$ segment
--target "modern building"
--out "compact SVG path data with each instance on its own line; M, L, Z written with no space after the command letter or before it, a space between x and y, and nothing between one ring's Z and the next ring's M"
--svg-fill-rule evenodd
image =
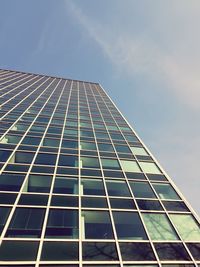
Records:
M0 253L0 266L79 267L120 267L185 267L200 266L200 228L198 218L175 186L106 93L98 83L80 81L0 69L0 168L0 228L1 232Z

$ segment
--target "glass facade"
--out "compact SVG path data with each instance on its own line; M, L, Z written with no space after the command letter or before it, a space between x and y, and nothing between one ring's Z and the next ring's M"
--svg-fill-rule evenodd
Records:
M185 267L200 266L200 227L198 219L185 200L131 127L99 84L6 70L0 70L0 208L0 230L1 234L0 251L0 266L49 267L79 267L106 267L155 267L159 266L170 267Z

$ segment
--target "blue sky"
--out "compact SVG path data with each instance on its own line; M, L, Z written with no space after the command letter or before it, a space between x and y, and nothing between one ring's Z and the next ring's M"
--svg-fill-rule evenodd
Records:
M199 199L200 177L198 166L200 155L200 74L200 37L199 33L200 17L200 2L196 0L146 0L142 1L130 0L103 0L99 1L89 0L20 0L16 1L6 0L1 0L0 19L0 67L5 68L98 82L104 87L131 124L198 213L200 213Z

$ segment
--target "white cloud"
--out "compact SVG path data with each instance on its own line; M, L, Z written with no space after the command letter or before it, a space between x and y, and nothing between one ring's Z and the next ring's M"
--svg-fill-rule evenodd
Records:
M180 55L179 51L177 51L177 55L173 54L173 55L152 39L144 35L134 35L133 33L122 30L119 36L109 25L105 25L94 19L92 19L85 15L81 9L74 2L67 0L66 5L68 11L95 42L99 45L103 52L109 59L117 69L118 71L131 76L136 74L144 75L144 78L160 82L166 87L174 93L177 98L185 103L189 107L193 109L200 109L199 101L200 97L200 82L199 75L200 63L192 65L191 62L191 58L188 61L188 55L184 58L185 51ZM178 11L174 8L174 17L168 20L172 19L174 23L176 23L175 16ZM187 53L191 53L191 57L196 57L191 50ZM175 42L175 46L179 44ZM190 28L187 29L189 32Z

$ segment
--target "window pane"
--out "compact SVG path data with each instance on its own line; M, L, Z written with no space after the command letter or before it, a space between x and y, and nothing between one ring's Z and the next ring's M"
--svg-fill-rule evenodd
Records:
M99 162L97 158L91 157L81 157L81 161L83 169L84 168L100 168Z
M147 239L146 234L144 230L143 226L138 214L135 212L113 212L113 215L118 238L121 239L140 240Z
M96 179L83 179L82 178L81 183L83 187L83 194L86 195L105 195L104 185L103 184L102 180Z
M136 209L136 207L132 199L114 198L110 198L111 208L116 209Z
M159 259L164 261L165 260L172 260L176 261L183 260L181 261L187 260L185 261L191 260L186 250L182 244L178 243L158 243L154 245L158 254Z
M152 240L174 240L178 239L174 229L173 228L166 215L164 214L143 213L142 215L149 234Z
M176 192L175 191L170 184L152 184L155 190L161 199L176 199L176 200L180 199Z
M132 161L120 160L121 166L122 164L122 169L126 172L141 172L141 171L138 165L135 161Z
M117 181L113 180L114 181L110 180L107 180L106 183L107 188L108 192L109 195L112 196L125 196L129 197L131 196L128 188L126 183L124 182Z
M85 236L83 236L87 239L112 239L113 237L112 225L111 224L109 213L105 211L86 211L82 212L82 219L84 223L85 229Z
M153 251L149 243L120 243L120 248L122 256L122 259L125 261L155 261L156 259L154 255Z
M178 214L171 214L170 217L172 221L177 229L180 235L184 241L200 241L200 229L199 225L192 215Z
M45 211L44 209L28 208L17 208L13 216L7 232L5 236L12 237L40 237L43 222Z
M78 194L78 180L76 179L67 178L61 177L57 177L55 180L54 188L53 191L54 193L67 194Z
M138 205L141 210L163 210L163 209L160 203L158 202L160 201L152 200L139 200L138 198L137 203Z
M75 210L65 210L55 209L51 209L49 213L48 219L46 232L45 236L47 237L54 238L78 238L78 212Z
M129 182L134 195L137 198L156 198L156 197L152 189L148 183L144 182Z
M108 208L107 203L105 198L95 197L82 197L82 207L95 208Z
M8 216L10 212L11 208L5 207L0 207L0 233L1 233L6 223Z
M91 242L84 242L83 245L83 260L92 261L109 261L118 260L118 258L115 244L114 243L96 242L95 243ZM103 267L102 265L98 265L99 267ZM107 265L105 266L109 266L111 265ZM96 264L95 266L97 266Z
M143 172L148 173L156 174L160 174L161 172L155 163L147 162L139 162L140 167L141 167Z
M146 156L148 155L145 149L141 147L130 147L131 150L133 154L137 155L141 155Z
M101 159L102 167L105 169L120 169L120 167L118 161L118 160L105 159Z
M189 249L191 253L194 258L194 259L199 261L200 259L200 243L188 243L187 246Z
M41 260L46 261L70 261L75 260L77 261L79 257L78 256L78 242L44 242L42 250Z
M171 211L187 211L185 212L189 211L187 207L184 202L180 201L164 201L162 202L166 209L166 210Z
M3 241L1 246L0 247L0 260L3 261L35 261L37 256L38 244L38 242L28 241L15 241L11 240L13 241Z
M52 183L52 178L51 176L35 175L29 175L27 183L26 182L24 189L23 187L23 192L39 192L48 193L50 191L51 181Z

